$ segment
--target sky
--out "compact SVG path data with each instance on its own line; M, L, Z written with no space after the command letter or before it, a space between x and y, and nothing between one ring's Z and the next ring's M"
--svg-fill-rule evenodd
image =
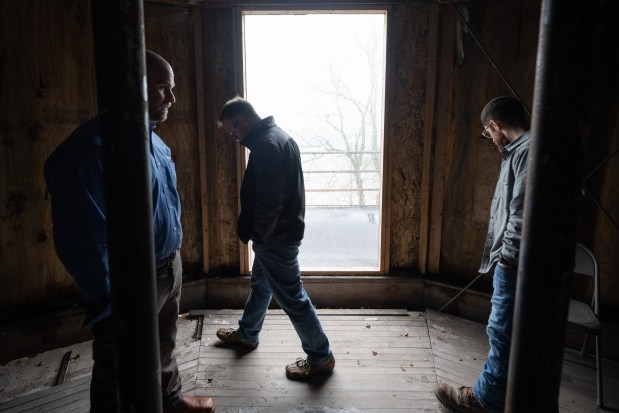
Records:
M305 134L304 129L320 127L320 113L333 102L333 98L320 91L331 90L331 70L346 80L355 94L361 97L367 96L370 82L369 78L368 61L360 45L375 37L380 44L375 54L379 55L378 61L384 66L384 46L385 14L374 14L245 15L244 26L246 77L246 98L251 101L261 116L274 115L278 124L291 133ZM382 98L384 86L384 68L382 68L381 93Z

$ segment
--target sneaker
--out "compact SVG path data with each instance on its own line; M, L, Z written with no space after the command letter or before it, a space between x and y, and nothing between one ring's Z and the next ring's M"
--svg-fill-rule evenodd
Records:
M335 359L332 353L331 356L325 361L321 363L313 363L307 360L307 358L299 358L293 363L286 366L286 374L289 379L304 380L314 376L325 374L330 374L333 370L335 366Z
M238 336L236 329L232 328L222 328L217 331L216 335L222 342L226 344L239 345L253 350L257 347L259 343L245 340Z
M438 383L435 388L435 397L444 405L455 412L462 413L489 413L489 411L483 408L479 402L474 397L471 387L461 387L457 390L453 387L445 383Z

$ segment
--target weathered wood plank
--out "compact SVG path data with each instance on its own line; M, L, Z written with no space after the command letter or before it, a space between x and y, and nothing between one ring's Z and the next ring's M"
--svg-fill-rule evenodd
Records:
M264 332L261 344L254 352L240 351L223 346L212 334L220 324L207 325L201 341L193 340L187 332L193 327L190 323L184 326L183 342L176 349L184 394L208 395L216 398L219 412L275 413L310 412L322 411L331 413L384 412L445 412L433 395L436 382L445 382L457 387L474 383L481 369L486 352L487 339L483 324L473 323L433 311L427 313L428 329L410 328L415 334L407 337L399 335L402 320L410 320L412 325L419 321L420 313L412 313L406 317L381 316L378 310L377 315L384 330L362 329L363 333L335 328L330 334L336 359L336 368L331 376L306 383L287 380L284 366L303 354L292 325ZM561 413L593 413L595 409L595 374L593 359L568 350L565 354L559 403ZM89 405L88 396L89 376L84 376L72 382L0 404L0 412L87 412ZM619 367L606 361L606 393L609 406L619 405L616 392L608 391L619 385ZM322 316L324 322L341 322L341 314ZM284 314L278 314L276 322L286 321ZM415 342L427 343L427 347L414 347ZM389 323L401 323L394 327L389 332ZM238 316L238 311L229 318L234 321Z

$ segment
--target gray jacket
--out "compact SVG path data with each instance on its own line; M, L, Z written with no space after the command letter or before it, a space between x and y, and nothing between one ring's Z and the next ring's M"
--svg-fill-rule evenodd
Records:
M501 154L502 161L500 173L491 206L487 237L481 266L479 272L486 273L492 268L493 264L502 258L513 266L517 266L518 263L522 229L527 163L530 133L527 131L516 140L502 149Z

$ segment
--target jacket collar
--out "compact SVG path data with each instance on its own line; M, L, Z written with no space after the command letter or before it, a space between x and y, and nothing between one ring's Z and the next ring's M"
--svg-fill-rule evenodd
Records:
M514 150L528 141L530 137L530 131L526 131L518 138L503 148L502 152L504 152L508 153Z
M251 150L259 143L261 138L267 130L273 127L277 126L272 115L263 119L254 126L250 131L240 142L244 146Z

